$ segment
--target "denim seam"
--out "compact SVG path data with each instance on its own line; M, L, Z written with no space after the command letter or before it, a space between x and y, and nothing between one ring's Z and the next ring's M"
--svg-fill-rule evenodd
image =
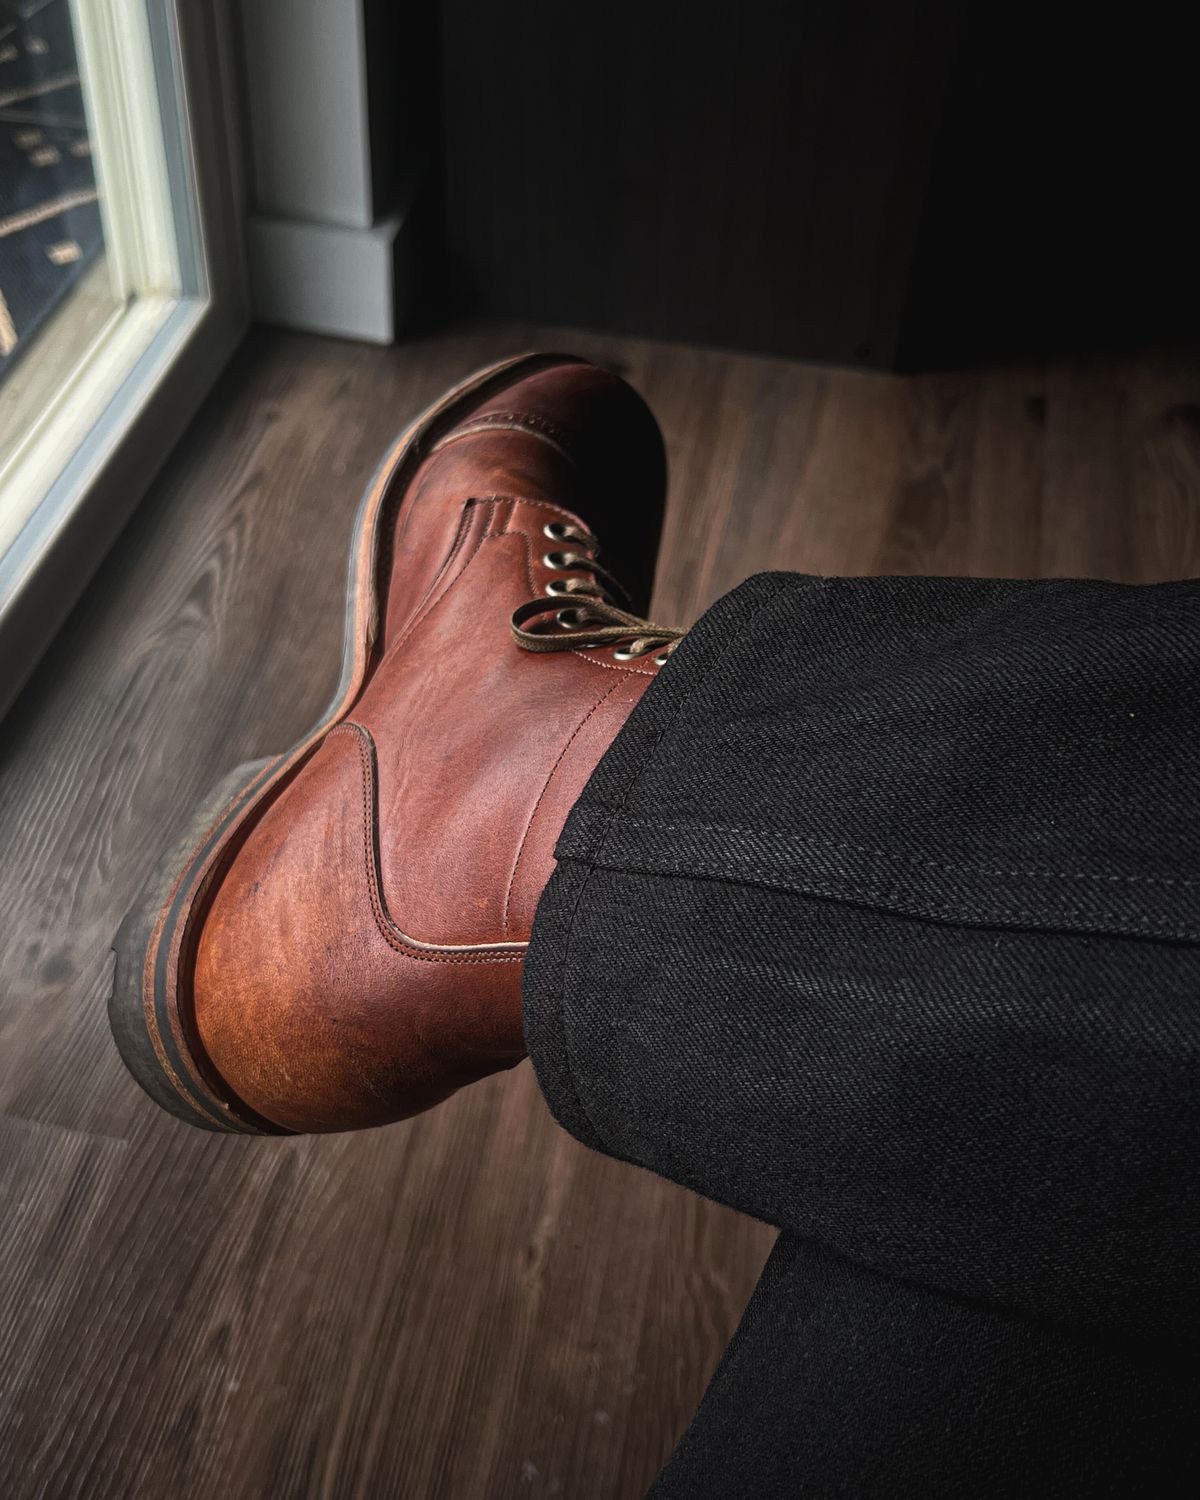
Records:
M562 940L561 957L555 981L558 994L558 1002L555 1009L562 1046L562 1057L565 1067L566 1083L579 1118L585 1121L594 1140L588 1144L595 1144L601 1149L606 1149L603 1136L597 1129L589 1111L585 1105L576 1080L576 1073L571 1055L566 1018L566 975L569 963L570 948L579 906L585 889L596 867L581 866L579 867L582 878L566 924L566 930Z
M1055 930L1061 921L1074 921L1079 935L1104 935L1104 930L1093 926L1098 919L1113 923L1116 933L1200 942L1200 931L1165 919L1133 919L1121 913L1064 909L1056 914L1015 908L1005 913L972 909L966 902L961 907L947 906L931 901L910 904L894 899L888 901L865 890L852 892L836 891L815 882L802 885L773 867L744 863L734 872L727 863L691 857L677 861L679 868L665 870L659 862L614 859L602 867L614 872L647 874L685 880L692 877L709 878L734 886L756 877L763 884L811 899L823 899L895 914L914 919L944 920L962 926L1004 928L1020 923L1039 929ZM589 868L589 877L599 866Z
M643 756L620 801L608 820L608 825L595 852L586 862L584 875L572 906L563 947L563 960L561 968L560 1007L564 1059L569 1082L582 1116L587 1122L596 1140L603 1143L606 1139L597 1128L589 1110L585 1106L577 1083L566 1011L566 982L578 915L586 890L598 868L608 834L626 805L646 766L656 755L684 709L715 667L719 665L758 617L784 590L786 585L782 582L758 604L727 639L721 651L699 674L696 681L680 701Z
M740 834L755 839L769 855L770 846L784 845L858 853L892 862L901 862L950 873L960 872L996 878L1062 879L1114 883L1149 884L1191 888L1200 887L1200 880L1178 877L1064 870L1050 868L996 869L969 863L946 862L918 855L908 855L881 848L803 835L765 834L762 830L736 825L722 825L699 822L675 823L652 819L626 817L621 820L624 826L667 832L703 831L718 834ZM603 835L606 841L611 830L611 817Z

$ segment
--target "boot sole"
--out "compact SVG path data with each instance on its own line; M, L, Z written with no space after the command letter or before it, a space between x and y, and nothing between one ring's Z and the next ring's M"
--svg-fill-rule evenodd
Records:
M381 567L399 507L413 473L442 435L492 395L538 371L580 361L565 355L523 355L487 368L451 390L400 434L369 483L358 510L350 554L341 678L329 707L313 727L285 754L242 764L226 775L195 810L183 835L158 863L122 922L112 945L117 958L108 1010L111 1030L125 1065L143 1090L166 1111L199 1128L242 1134L290 1134L240 1101L208 1065L194 1031L185 981L205 900L273 789L298 770L331 729L346 715L373 669L373 651L381 608Z

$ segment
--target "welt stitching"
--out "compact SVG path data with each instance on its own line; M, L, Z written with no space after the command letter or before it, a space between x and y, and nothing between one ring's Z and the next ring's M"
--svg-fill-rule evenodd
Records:
M494 952L478 954L461 954L445 951L431 952L415 948L405 941L384 908L378 878L373 837L374 820L373 798L374 778L368 743L370 736L365 727L351 721L345 721L331 730L328 739L339 733L349 733L355 737L358 747L361 773L363 806L363 842L368 885L374 917L380 934L394 949L415 960L448 963L482 963L523 962L524 954L501 954Z
M1148 884L1192 888L1200 885L1200 880L1178 877L1063 870L1049 868L995 869L969 863L945 862L918 855L908 855L879 848L803 835L771 834L744 826L701 823L675 823L657 820L627 817L622 820L625 825L663 831L696 831L743 834L774 843L858 853L892 862L901 862L950 873L969 873L995 878L1064 879L1110 883Z
M528 838L538 812L553 779L575 739L597 711L620 686L621 682L613 682L578 723L556 759L539 794L525 829L513 868L506 895L504 911L503 932L507 938L509 931L509 914L512 892Z

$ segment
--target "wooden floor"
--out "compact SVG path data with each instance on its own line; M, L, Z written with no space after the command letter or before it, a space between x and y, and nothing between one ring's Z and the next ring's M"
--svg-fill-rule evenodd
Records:
M399 1128L342 1138L246 1141L201 1135L158 1115L125 1076L105 1029L110 940L143 872L207 786L230 765L288 746L327 701L338 671L345 545L359 493L390 436L423 404L474 366L527 346L566 346L619 365L659 412L675 465L656 615L686 620L751 571L1077 573L1141 581L1200 572L1200 359L1180 356L906 380L583 336L491 328L385 350L282 335L253 336L0 730L0 1491L10 1497L323 1497L538 1497L609 1500L640 1496L688 1419L768 1253L772 1232L645 1174L590 1154L552 1125L527 1065Z

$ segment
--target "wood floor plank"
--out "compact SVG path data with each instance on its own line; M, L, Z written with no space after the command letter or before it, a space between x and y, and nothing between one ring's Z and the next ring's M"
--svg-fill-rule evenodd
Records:
M769 567L821 572L1079 573L1139 580L1200 574L1200 359L1182 353L902 379L604 337L476 327L390 349L257 332L242 351L0 730L0 1493L17 1497L277 1497L281 1500L559 1496L567 1500L620 1500L641 1495L690 1415L743 1307L773 1238L771 1230L580 1148L551 1123L528 1066L479 1086L413 1123L367 1135L277 1142L213 1139L161 1117L128 1082L106 1032L109 942L147 867L183 824L192 802L235 763L288 746L322 708L338 675L345 548L358 497L388 441L420 407L475 366L530 346L568 347L622 368L657 410L670 446L673 475L655 613L685 623L746 574Z

